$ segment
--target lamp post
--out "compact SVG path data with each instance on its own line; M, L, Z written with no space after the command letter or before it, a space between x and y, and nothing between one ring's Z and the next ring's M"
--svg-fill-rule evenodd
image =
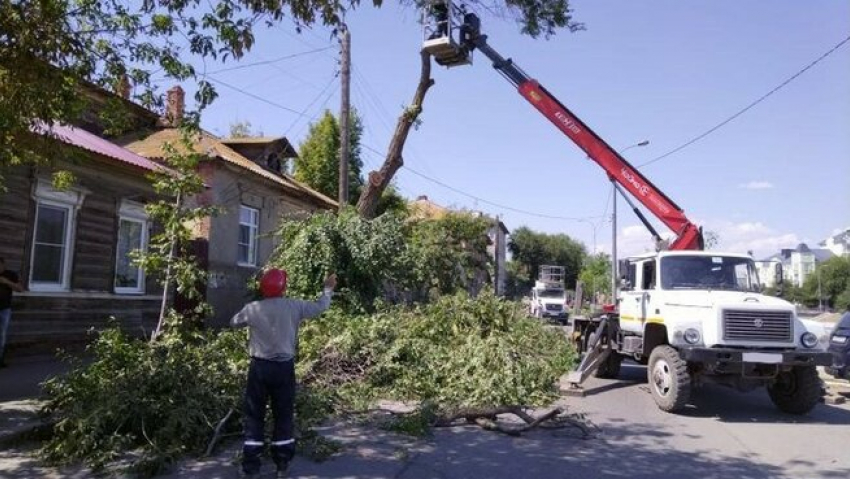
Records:
M612 303L616 304L618 285L617 241L617 193L616 184L612 177L612 241L611 270L612 274L611 285L611 293ZM639 142L622 149L619 154L621 154L633 148L646 146L650 143L647 139Z

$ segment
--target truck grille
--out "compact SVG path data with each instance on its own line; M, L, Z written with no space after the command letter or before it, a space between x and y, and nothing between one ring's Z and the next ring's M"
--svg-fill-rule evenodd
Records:
M561 311L562 309L562 305L549 303L550 304L546 304L546 310L551 311Z
M792 340L792 325L791 312L778 311L723 310L723 339L728 340L758 341L773 342L787 342Z

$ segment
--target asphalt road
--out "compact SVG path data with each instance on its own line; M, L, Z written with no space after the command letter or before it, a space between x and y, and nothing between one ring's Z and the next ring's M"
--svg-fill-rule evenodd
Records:
M696 391L686 412L675 415L662 412L655 406L646 383L646 369L640 366L624 364L620 380L590 380L585 388L589 395L584 398L569 398L564 401L574 412L583 412L602 429L601 440L608 446L602 450L591 448L598 459L598 467L594 468L582 460L580 466L588 466L584 473L568 477L598 478L606 477L773 478L850 478L850 407L819 404L808 416L800 417L786 415L776 410L764 390L742 393L720 386L708 385Z

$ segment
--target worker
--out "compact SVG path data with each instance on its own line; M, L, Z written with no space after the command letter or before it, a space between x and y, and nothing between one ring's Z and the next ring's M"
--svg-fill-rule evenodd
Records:
M436 0L432 3L431 14L433 18L436 29L430 36L429 39L434 39L448 36L449 30L448 31L449 23L449 6L447 2L443 0Z
M260 292L263 299L249 303L231 319L231 324L235 327L247 326L249 330L249 351L251 358L247 381L244 406L244 440L241 478L258 478L265 437L264 432L266 404L270 398L274 423L270 447L271 455L276 466L278 479L285 477L295 450L293 432L295 389L295 374L294 365L298 328L303 320L317 316L329 308L337 281L336 274L329 274L324 281L324 292L316 302L285 298L287 275L285 271L278 269L271 269L262 275L260 282Z

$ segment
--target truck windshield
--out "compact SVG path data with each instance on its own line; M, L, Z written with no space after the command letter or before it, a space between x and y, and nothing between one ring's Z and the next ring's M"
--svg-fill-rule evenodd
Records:
M564 298L566 293L562 290L543 290L539 292L539 296L545 298Z
M663 289L709 289L758 292L759 288L758 278L753 261L749 258L718 256L670 256L661 258L661 284Z

